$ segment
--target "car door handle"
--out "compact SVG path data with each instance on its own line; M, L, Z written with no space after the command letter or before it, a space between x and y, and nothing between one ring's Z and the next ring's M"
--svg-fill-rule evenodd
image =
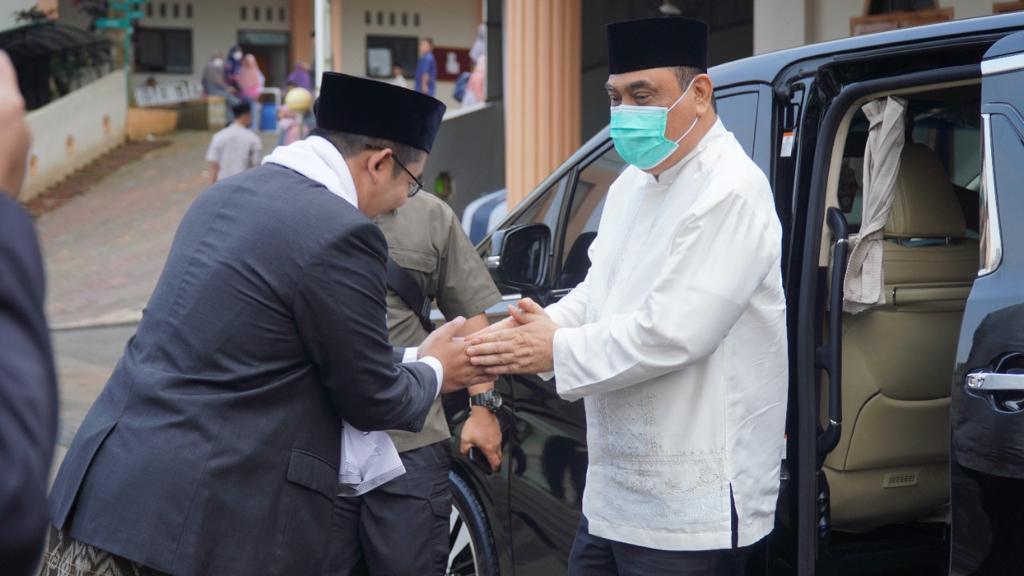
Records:
M966 384L969 389L976 391L1017 391L1024 392L1024 374L976 372L966 375Z

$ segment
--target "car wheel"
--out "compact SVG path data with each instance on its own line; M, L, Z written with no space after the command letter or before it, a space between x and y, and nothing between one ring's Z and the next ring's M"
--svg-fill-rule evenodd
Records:
M449 483L453 498L450 525L449 552L447 576L499 576L498 557L489 525L482 506L467 483L454 472L449 472Z

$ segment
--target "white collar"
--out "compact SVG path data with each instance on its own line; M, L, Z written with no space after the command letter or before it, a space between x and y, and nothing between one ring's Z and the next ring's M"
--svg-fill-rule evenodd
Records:
M670 186L675 179L689 163L712 144L720 136L727 132L719 117L713 125L692 150L675 164L669 167L656 177L646 172L647 184Z
M358 198L353 178L345 160L333 144L319 136L313 136L297 141L287 146L278 146L264 159L263 163L274 163L288 168L324 186L331 192L358 208Z

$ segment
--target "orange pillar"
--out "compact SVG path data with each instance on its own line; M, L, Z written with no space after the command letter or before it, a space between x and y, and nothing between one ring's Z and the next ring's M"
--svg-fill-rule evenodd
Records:
M292 63L300 60L310 65L313 61L313 46L312 33L314 28L313 17L313 2L309 0L291 0L290 4L291 18L290 28L291 44L291 57Z
M509 209L518 204L541 181L579 147L581 58L580 54L581 0L506 0L505 5L506 78L504 93L506 145L505 162L506 183Z
M338 72L342 72L342 28L343 6L343 0L332 0L330 16L331 22L331 51L332 55L333 71Z

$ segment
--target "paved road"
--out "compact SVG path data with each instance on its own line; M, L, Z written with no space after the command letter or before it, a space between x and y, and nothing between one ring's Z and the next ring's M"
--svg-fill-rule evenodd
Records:
M52 332L52 336L59 380L60 394L60 427L54 468L55 472L79 426L112 372L128 340L135 334L136 325L59 331Z

